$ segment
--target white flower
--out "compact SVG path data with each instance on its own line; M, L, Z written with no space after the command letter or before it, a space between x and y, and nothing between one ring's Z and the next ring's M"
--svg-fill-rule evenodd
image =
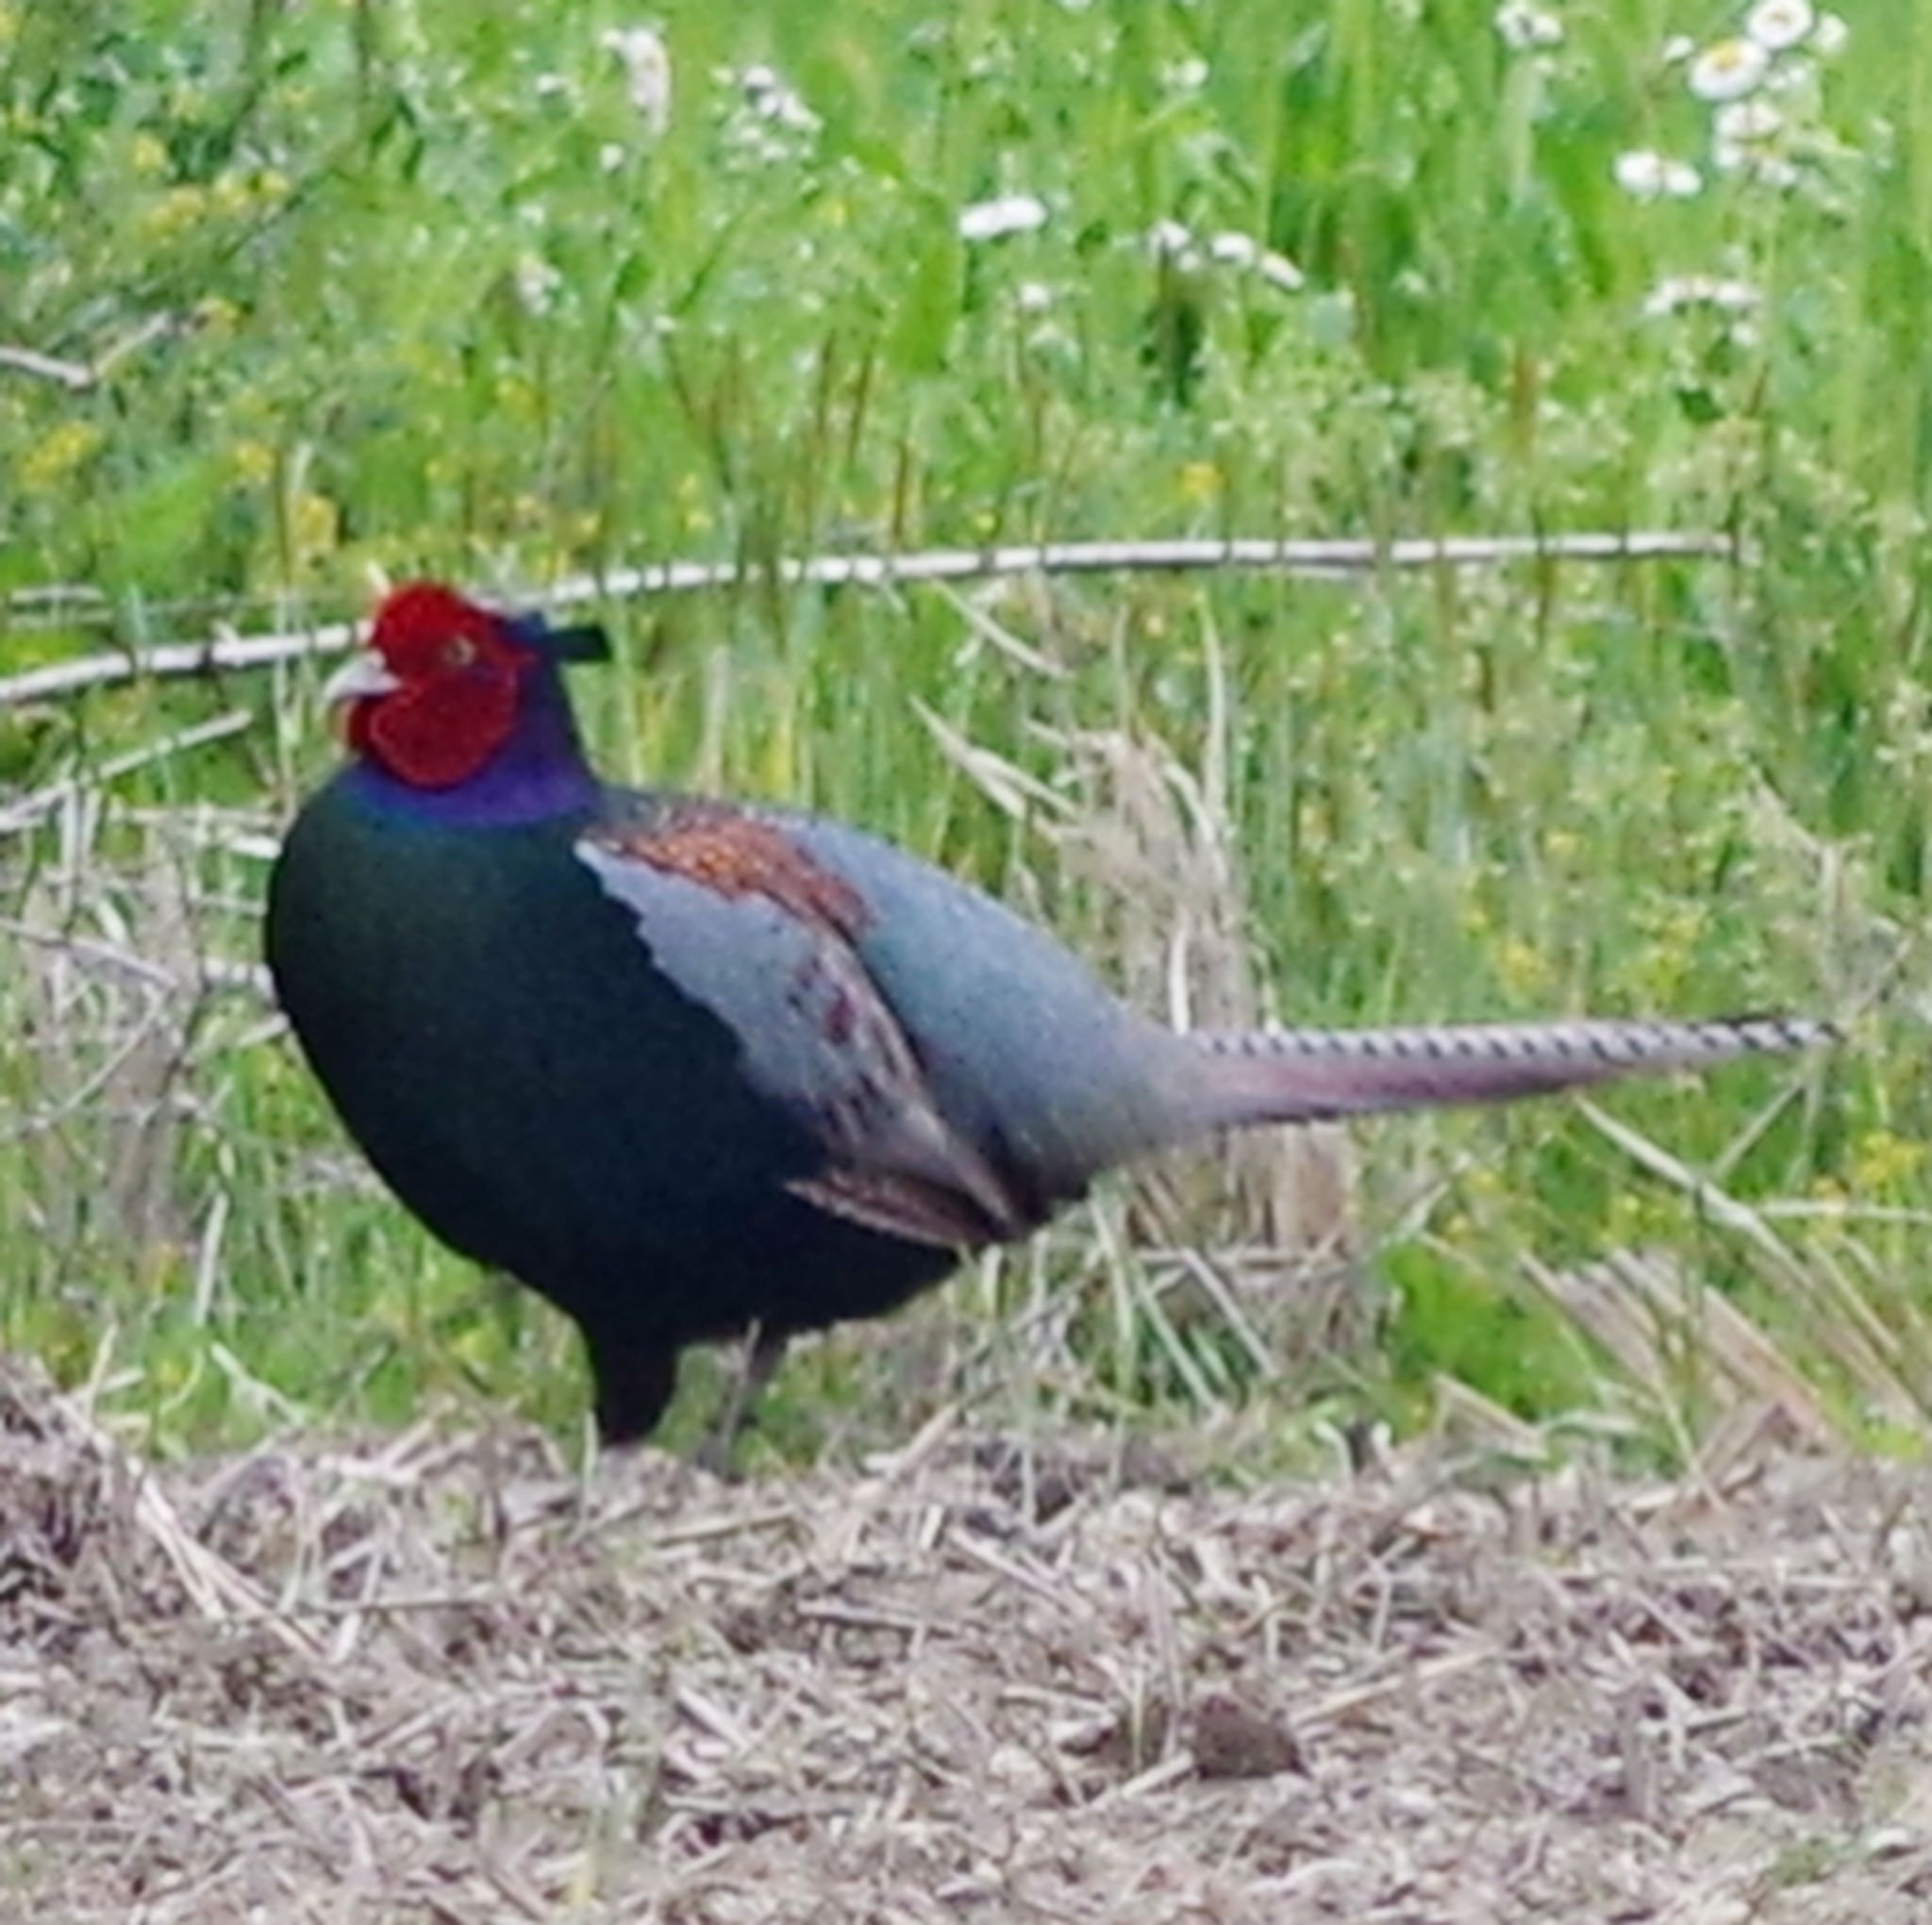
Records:
M533 82L531 90L534 96L540 99L546 99L566 96L571 91L570 81L562 75L555 72L545 72L538 75Z
M1713 136L1718 142L1740 144L1767 141L1782 130L1785 119L1775 105L1766 100L1737 100L1720 106L1712 119Z
M1218 262L1251 272L1281 291L1298 292L1305 285L1305 278L1298 267L1284 255L1263 246L1250 236L1236 231L1224 231L1213 235L1208 243L1209 257Z
M1255 271L1259 277L1282 292L1301 291L1306 286L1306 276L1293 261L1277 251L1270 249L1263 251L1257 262Z
M822 126L821 118L807 106L800 95L769 65L756 64L732 76L742 92L746 103L756 116L774 123L791 132L804 135L815 134Z
M1740 98L1756 90L1769 71L1770 54L1757 41L1741 38L1731 38L1712 43L1697 54L1689 70L1688 84L1692 93L1705 101L1717 102Z
M1020 312L1027 314L1040 314L1049 309L1053 303L1052 290L1044 283L1035 280L1026 280L1020 283L1015 291L1015 304Z
M1786 117L1772 101L1758 99L1729 102L1720 106L1713 117L1712 164L1722 174L1740 174L1762 185L1782 189L1796 185L1801 175L1792 161L1772 144L1786 130Z
M1690 36L1679 34L1670 37L1663 45L1661 56L1664 65L1677 65L1689 59L1695 51L1695 42Z
M967 241L988 241L1040 229L1049 218L1045 203L1031 194L1012 193L973 204L961 210L958 220L958 232Z
M1146 241L1149 251L1158 259L1172 259L1186 269L1199 266L1196 240L1191 230L1174 220L1162 218L1147 231Z
M1791 57L1777 63L1766 81L1766 91L1780 93L1790 93L1804 91L1815 82L1817 70L1812 60L1801 57Z
M668 45L654 26L642 25L607 30L600 44L614 56L625 71L626 89L634 107L652 137L661 137L670 125L673 96L673 74Z
M1826 11L1819 16L1811 39L1812 49L1822 58L1831 58L1840 51L1849 38L1849 27L1844 18L1836 12Z
M743 104L757 120L766 120L788 132L813 136L824 124L777 71L761 63L733 72L728 67L720 69L716 77L743 94Z
M1161 84L1166 91L1175 93L1197 93L1206 84L1209 71L1208 62L1196 55L1172 63L1161 74Z
M711 79L739 97L723 114L722 128L727 148L738 160L760 167L799 163L810 158L823 124L820 118L774 69L761 62L741 69L720 67L712 69Z
M1658 283L1644 300L1642 312L1651 319L1671 315L1686 307L1707 307L1731 315L1748 313L1759 304L1758 291L1749 284L1736 279L1701 274L1671 276Z
M628 157L626 148L619 142L603 142L598 149L598 162L600 170L608 174L616 173L621 170Z
M1531 0L1502 0L1493 16L1494 29L1507 49L1518 52L1557 46L1564 41L1563 23L1557 16L1535 6Z
M1810 0L1757 0L1745 16L1744 32L1750 41L1770 53L1782 52L1797 44L1812 33L1817 20Z
M1689 198L1700 191L1704 181L1696 167L1648 149L1629 150L1617 156L1613 170L1618 186L1638 199Z
M1797 186L1802 177L1799 168L1790 158L1759 144L1718 141L1713 143L1712 163L1720 173L1737 174L1763 186L1782 190Z
M513 277L518 301L527 312L537 315L548 313L554 307L556 295L563 283L563 274L554 264L534 254L525 254L516 262Z

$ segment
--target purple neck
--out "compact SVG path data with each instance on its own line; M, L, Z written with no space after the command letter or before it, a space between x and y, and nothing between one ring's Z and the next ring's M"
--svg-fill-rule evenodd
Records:
M566 693L555 669L546 664L532 671L524 685L516 724L505 744L476 774L447 789L425 789L408 785L368 761L358 762L347 778L358 792L379 806L422 819L459 826L508 826L551 819L586 807L596 796L599 787L585 759Z

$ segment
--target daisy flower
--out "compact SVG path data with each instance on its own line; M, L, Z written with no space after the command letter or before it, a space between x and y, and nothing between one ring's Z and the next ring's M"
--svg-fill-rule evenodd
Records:
M1284 255L1263 246L1250 236L1235 231L1224 231L1213 236L1208 244L1208 256L1217 262L1250 271L1280 290L1290 292L1299 291L1305 286L1305 278L1298 267Z
M1649 149L1630 150L1617 156L1613 169L1614 178L1623 190L1637 199L1690 198L1702 190L1703 178L1696 167Z
M958 220L958 232L967 241L990 241L1039 229L1048 221L1048 208L1038 197L1024 193L1012 193L975 203L962 209Z
M1745 16L1744 37L1770 53L1779 53L1793 47L1810 36L1817 23L1815 11L1809 0L1757 0Z
M1713 135L1719 142L1745 143L1769 140L1784 128L1784 117L1773 103L1761 99L1730 101L1720 107L1712 119Z
M1750 38L1735 37L1711 43L1695 56L1689 68L1688 84L1691 92L1699 98L1712 103L1737 100L1752 92L1762 83L1770 68L1771 56L1762 44Z
M1494 29L1507 49L1518 52L1553 47L1561 43L1564 38L1562 22L1555 15L1531 4L1531 0L1502 0L1493 16Z
M1732 314L1747 314L1756 308L1760 298L1757 289L1739 279L1702 274L1687 274L1667 277L1654 288L1644 301L1642 311L1649 318L1666 317L1688 307L1703 307Z
M602 37L601 44L623 67L630 101L652 136L660 138L670 125L673 97L673 75L669 48L659 32L647 25L608 31Z

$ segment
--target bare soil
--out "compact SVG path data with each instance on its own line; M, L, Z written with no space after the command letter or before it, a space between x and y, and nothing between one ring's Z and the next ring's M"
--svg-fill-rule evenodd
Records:
M1909 1921L1932 1917L1932 1772L1925 1726L1932 1643L1932 1535L1913 1471L1767 1449L1715 1480L1639 1488L1571 1471L1486 1479L1434 1446L1329 1485L1249 1490L1079 1439L1017 1449L942 1419L868 1469L728 1485L649 1451L576 1475L537 1432L291 1440L228 1461L144 1466L29 1367L0 1364L0 1917L49 1921L647 1919L670 1921Z

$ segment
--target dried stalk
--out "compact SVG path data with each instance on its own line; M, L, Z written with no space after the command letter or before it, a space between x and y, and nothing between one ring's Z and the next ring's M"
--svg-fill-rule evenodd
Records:
M773 579L785 586L883 588L1028 574L1261 569L1322 577L1444 566L1494 566L1521 560L1609 562L1736 556L1732 539L1714 534L1650 531L1624 534L1419 539L1382 543L1365 539L1306 540L1254 539L1066 542L928 551L907 555L823 555L758 563L678 561L569 578L530 598L547 608L728 589ZM189 676L255 669L347 650L359 633L353 623L337 622L299 629L92 655L0 678L0 708L70 697L92 689L145 678Z

